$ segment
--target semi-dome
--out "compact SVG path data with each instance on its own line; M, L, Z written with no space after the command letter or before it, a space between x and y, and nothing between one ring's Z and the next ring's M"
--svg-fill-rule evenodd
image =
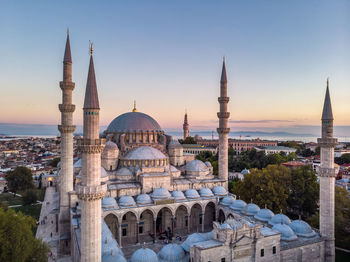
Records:
M270 209L264 208L265 209L260 209L260 211L253 217L256 219L263 222L267 222L271 220L271 219L274 215L274 214Z
M239 200L235 200L230 206L231 209L237 212L239 212L247 205L245 201L238 199Z
M222 196L227 195L227 193L226 189L222 186L215 186L212 191L213 191L214 195L217 196Z
M273 226L272 229L273 230L279 231L281 234L281 240L290 241L298 239L296 235L289 225L285 224L278 223Z
M194 189L187 189L185 192L185 196L190 199L196 199L200 198L200 196L196 190Z
M150 116L146 114L139 112L127 112L115 118L109 125L107 129L107 133L116 132L139 131L161 131L161 128L157 121L155 120Z
M273 216L269 222L269 224L273 226L274 225L280 223L287 224L288 226L291 222L291 221L286 215L279 213L281 214L277 214Z
M168 148L182 148L182 146L177 139L172 139L174 140L171 140L168 146Z
M165 159L167 158L162 152L155 148L150 146L141 146L133 150L126 155L124 159L135 160L145 160L154 159Z
M308 223L302 220L293 220L289 225L294 232L295 232L297 236L302 237L311 238L309 237L314 237L316 234L314 230L312 230L312 229Z
M184 251L184 250L180 245L176 244L167 244L159 251L158 256L158 261L161 262L187 262L188 260L188 258Z
M257 206L257 205L253 203L250 203L244 207L241 211L243 214L250 216L253 216L257 214L260 210L259 206Z
M212 191L208 188L201 188L199 191L200 196L203 197L213 197L214 195Z
M225 196L220 202L222 205L226 206L230 206L233 202L234 201L233 197L229 196Z
M190 247L192 247L195 243L200 242L207 240L204 234L196 233L192 233L194 234L189 235L185 241L181 244L182 248L187 252L190 252Z
M167 199L171 197L171 195L167 189L162 187L158 188L156 188L153 192L151 196L153 197L151 198L158 199Z
M196 159L191 161L186 164L185 169L187 171L192 172L207 171L208 169L207 165L206 165L201 161Z
M174 196L175 200L186 200L185 196L182 191L175 190L175 192L174 190L171 194L173 198Z
M111 197L104 197L102 200L102 207L105 208L116 208L118 207L117 203L115 199Z
M134 252L130 259L130 262L158 262L158 258L155 252L152 250L148 248L140 248Z
M125 195L121 197L120 198L118 202L119 206L123 207L134 206L136 204L133 198L133 197L126 195Z
M127 262L127 261L122 255L118 254L104 254L102 257L102 262Z
M137 196L136 199L136 203L139 205L143 205L152 204L152 202L151 197L147 194L141 194Z

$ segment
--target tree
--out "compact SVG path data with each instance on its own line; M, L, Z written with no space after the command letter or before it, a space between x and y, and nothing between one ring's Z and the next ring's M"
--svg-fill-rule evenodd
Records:
M350 155L349 153L345 153L347 154L344 154L339 157L335 158L335 162L340 165L345 164L349 164L350 162Z
M34 184L32 176L31 170L26 167L20 166L15 168L15 170L11 171L8 172L5 177L9 190L13 192L15 197L16 192L20 190L25 190L29 189L34 188Z
M28 189L28 191L27 189L23 195L23 200L22 198L23 204L24 205L30 205L37 202L38 198L38 197L37 193L35 189Z
M291 170L291 184L290 193L288 199L288 206L294 214L298 215L302 215L307 217L314 214L317 209L317 204L319 197L319 185L317 181L316 173L312 170L310 166L304 166L299 168Z
M189 136L187 137L185 138L187 139L179 139L179 143L184 144L197 144L195 139L193 137Z
M39 239L34 238L33 231L36 225L34 219L24 215L20 212L17 213L11 209L6 210L6 211L0 208L0 261L14 262L21 261L27 262L32 261L42 262L47 261L47 255L49 251L48 246Z
M233 191L236 195L247 202L253 201L256 205L263 206L266 204L268 208L275 212L279 212L281 209L286 211L287 207L287 200L289 195L290 181L290 170L284 166L270 165L261 170L255 169L250 169L250 174L246 174L243 181L237 181L234 186Z
M57 167L57 166L60 161L60 157L58 157L53 159L52 159L50 163L51 166L53 167Z

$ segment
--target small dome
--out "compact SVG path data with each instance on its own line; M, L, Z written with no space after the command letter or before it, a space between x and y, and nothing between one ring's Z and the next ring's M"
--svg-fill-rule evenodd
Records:
M122 255L118 254L104 254L102 257L102 262L127 262L127 261Z
M314 237L316 234L314 230L312 230L312 229L308 223L302 220L293 220L289 225L294 232L295 232L297 236L302 237L311 238L309 237Z
M189 235L185 241L181 244L182 248L187 252L190 252L190 247L192 247L195 243L200 242L207 240L204 234L196 233L192 233L194 234Z
M237 230L239 229L244 225L242 224L246 222L242 220L242 221L237 220L233 218L229 218L224 222L227 224L232 228L230 229Z
M278 223L273 226L272 229L273 230L279 231L281 234L281 240L290 241L298 239L296 235L289 225L285 224Z
M116 208L118 207L117 203L115 199L111 197L104 197L102 200L102 208Z
M153 192L151 196L153 197L151 198L158 199L167 199L171 197L171 195L168 190L162 187L158 188L156 188Z
M173 191L171 195L176 199L174 200L186 200L186 199L182 191L175 190L177 191Z
M232 230L231 226L226 223L224 223L220 225L219 228L222 229L227 229Z
M196 199L200 198L200 196L196 190L194 189L189 189L185 191L185 196L190 199Z
M104 149L101 155L102 158L118 158L119 153L119 149L117 145L113 142L111 141L107 141Z
M274 214L270 209L264 208L265 209L261 209L254 217L256 219L263 222L267 222L271 220L271 219L274 215Z
M241 172L241 174L246 175L244 174L248 174L251 172L247 169L243 169Z
M208 171L208 167L201 161L196 159L191 161L186 164L185 169L186 171L193 172Z
M161 262L187 262L188 260L188 258L184 251L184 250L180 245L176 244L167 244L159 251L158 256L158 261Z
M171 140L168 146L168 148L182 148L182 146L177 139L172 139L174 140Z
M239 212L247 205L245 201L238 199L239 200L235 200L230 206L230 208L237 212Z
M214 195L212 191L208 188L201 188L199 191L200 196L203 197L213 197Z
M107 141L105 145L104 151L114 151L119 150L118 145L111 141Z
M119 206L123 207L134 206L136 204L133 198L133 197L127 195L123 195L125 196L120 197L118 204L119 202Z
M82 166L82 160L80 159L74 163L73 168L81 168Z
M257 205L253 203L250 203L244 207L241 211L241 213L242 213L249 216L253 216L257 214L260 210L260 209Z
M133 175L131 171L127 168L125 167L121 167L123 168L118 169L116 172L117 175L128 176Z
M167 159L167 158L162 152L157 149L150 146L141 146L136 148L130 152L125 156L125 159L136 160L140 160L159 159Z
M158 258L156 254L153 250L146 248L141 248L135 251L130 259L130 262L158 262Z
M216 186L213 188L213 192L215 196L222 196L227 195L227 193L226 189L222 186Z
M205 164L207 167L212 167L212 164L208 161L206 161Z
M139 205L143 205L152 204L152 202L151 197L147 194L141 194L137 196L136 199L136 203Z
M222 205L226 206L230 206L233 202L234 201L233 197L229 196L225 196L220 202Z
M277 214L273 216L269 222L269 224L273 226L274 225L280 223L287 224L288 226L291 222L291 221L286 215L279 213L281 214Z

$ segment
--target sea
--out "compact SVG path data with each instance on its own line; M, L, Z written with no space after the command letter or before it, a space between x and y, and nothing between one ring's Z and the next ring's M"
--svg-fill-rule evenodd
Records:
M55 137L60 135L56 125L27 124L0 123L0 140L25 137ZM302 134L285 131L272 132L256 131L237 131L235 130L229 133L229 138L238 139L247 139L245 140L258 139L284 141L317 142L317 138L320 137L320 133L307 133ZM339 142L350 142L350 132L344 132L343 128L339 128L341 135L337 136L337 127L335 127L335 135L338 139ZM197 134L204 139L212 139L212 131L190 130L190 135L193 136ZM170 129L164 128L164 131L175 138L182 138L183 134L182 129ZM83 131L82 126L77 126L76 130L76 134L82 134ZM101 126L100 129L102 133L108 126ZM214 138L219 137L215 131ZM214 126L212 130L215 130Z

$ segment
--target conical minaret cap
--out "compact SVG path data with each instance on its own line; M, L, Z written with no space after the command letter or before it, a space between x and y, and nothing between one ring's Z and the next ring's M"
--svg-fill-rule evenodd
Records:
M329 82L327 79L327 85L325 98L324 103L322 116L322 120L332 120L334 119L333 116L331 102L329 91Z
M86 88L84 104L84 109L99 109L99 102L97 88L93 59L92 52L91 50L90 62L88 75Z
M223 58L222 72L221 77L221 81L219 82L223 83L227 83L226 67L225 66L225 58Z
M65 50L63 63L64 62L68 62L72 63L71 51L70 46L69 32L67 30L67 37Z

